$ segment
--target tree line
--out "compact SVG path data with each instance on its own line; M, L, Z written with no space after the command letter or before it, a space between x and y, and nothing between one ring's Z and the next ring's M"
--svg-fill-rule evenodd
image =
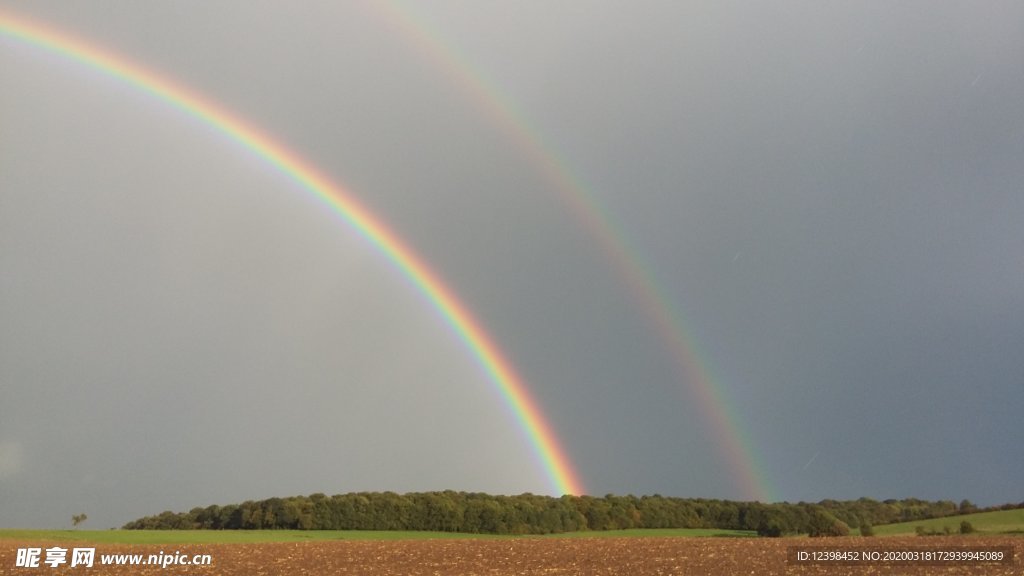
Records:
M123 529L256 529L432 531L500 534L541 534L638 528L701 528L755 531L762 536L778 536L794 533L807 533L816 536L844 535L854 528L869 534L872 526L956 515L981 511L967 500L961 502L908 499L878 501L866 498L850 501L825 500L815 503L767 503L704 499L688 499L659 496L570 496L554 497L528 494L511 496L449 491L420 493L364 492L327 496L322 493L194 508L187 512L165 512L128 522ZM1005 505L1000 508L1024 507L1024 502L1018 505Z

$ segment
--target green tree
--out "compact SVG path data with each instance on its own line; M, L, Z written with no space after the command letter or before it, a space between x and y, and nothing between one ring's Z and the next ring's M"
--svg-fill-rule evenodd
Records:
M584 513L587 519L587 524L590 530L605 530L609 529L611 523L610 508L606 500L593 498L589 502L589 506L586 512Z
M781 536L785 533L790 532L791 528L787 525L785 516L779 509L771 508L761 512L757 521L756 530L759 536L776 538Z
M822 507L816 507L810 512L809 525L809 536L814 537L832 537L847 536L849 533L849 528L847 524L838 519Z

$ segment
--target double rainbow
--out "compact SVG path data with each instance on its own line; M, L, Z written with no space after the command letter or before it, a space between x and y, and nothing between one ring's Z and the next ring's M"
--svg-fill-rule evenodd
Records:
M438 276L386 225L356 201L350 192L329 180L288 149L220 106L152 71L57 30L0 11L0 34L64 57L126 84L173 107L218 131L280 171L302 188L318 198L368 241L409 279L412 284L428 299L467 347L498 390L503 401L511 410L540 461L553 491L559 494L582 494L584 489L573 466L524 382L480 324Z

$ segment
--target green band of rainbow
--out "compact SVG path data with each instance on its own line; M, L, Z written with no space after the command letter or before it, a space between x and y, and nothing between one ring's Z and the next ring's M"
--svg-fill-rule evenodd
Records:
M466 345L497 388L504 403L510 408L540 461L552 489L558 494L582 494L584 489L571 463L524 382L481 326L434 272L392 231L356 201L347 191L331 182L294 154L250 125L215 104L153 72L70 36L0 11L0 33L7 36L60 55L121 81L180 110L219 131L278 169L306 190L320 199L393 263L432 304Z

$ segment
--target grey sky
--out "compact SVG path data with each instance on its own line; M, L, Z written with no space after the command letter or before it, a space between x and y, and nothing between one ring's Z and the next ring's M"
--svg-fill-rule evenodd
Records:
M0 7L60 28L185 84L257 125L349 189L423 256L463 299L526 379L590 492L741 498L723 449L658 334L600 247L525 150L394 14L403 13L468 65L568 167L608 216L675 309L744 430L771 498L790 500L921 497L991 504L1024 500L1024 227L1024 9L1018 3L748 3L436 2L417 7L346 3L266 3L0 2ZM312 492L456 490L547 493L549 487L519 429L466 349L409 283L372 248L293 183L213 131L120 83L0 34L0 526L62 526L81 511L97 529L168 509Z

